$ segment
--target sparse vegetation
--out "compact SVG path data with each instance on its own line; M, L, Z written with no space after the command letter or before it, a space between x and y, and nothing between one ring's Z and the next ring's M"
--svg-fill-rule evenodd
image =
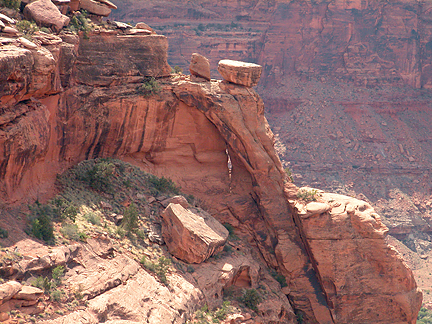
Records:
M153 193L166 193L179 194L180 190L171 179L163 177L159 178L155 176L151 175L150 175L148 180L150 184L150 185L157 191Z
M305 201L316 201L318 196L319 196L318 191L319 190L313 189L300 189L297 193L297 198L301 199Z
M243 303L245 306L252 310L257 311L258 311L258 307L257 309L258 304L262 301L262 299L259 293L254 289L243 289L242 294L239 299L239 302Z
M17 29L25 35L23 36L30 40L32 39L32 35L39 30L38 26L37 25L34 21L30 21L23 19L25 20L18 21L16 24Z
M197 321L198 319L198 324L219 323L226 318L227 315L231 313L233 308L230 303L229 301L224 301L221 307L214 309L216 310L210 311L207 305L204 306L199 310L195 313L195 317Z
M171 264L171 260L165 257L160 257L157 263L154 263L148 260L146 256L143 256L140 262L143 266L143 267L152 272L155 273L162 283L167 284L168 284L168 280L167 279L166 274Z
M47 242L53 241L54 237L53 224L52 226L53 211L50 205L42 205L37 201L34 206L29 207L31 212L30 217L30 231L32 235L39 239L41 239Z
M419 312L418 315L417 320L417 324L432 324L432 312L426 308L424 307L422 307Z
M9 233L8 232L8 231L2 228L0 228L0 238L4 239L7 238L8 238Z
M277 270L271 269L270 273L273 278L281 285L281 288L286 287L287 287L287 282L285 276L284 276L276 271Z
M124 213L124 217L122 221L122 226L128 234L132 232L136 232L138 228L138 221L139 217L135 203L131 203L126 209Z
M19 0L0 0L0 7L4 7L17 10L20 8L21 1Z
M288 167L284 169L286 176L287 181L292 182L293 182L293 179L292 172L289 167Z
M173 67L171 73L174 74L181 74L183 73L183 69L177 65L175 67L174 65L174 69Z
M101 159L97 160L96 159L94 164L82 174L78 174L78 178L83 181L88 183L91 188L96 190L105 192L111 189L110 179L111 179L115 171L115 167L113 163L108 159Z
M93 225L101 226L101 219L99 215L98 215L94 212L90 212L86 214L85 213L84 217L87 221Z
M158 93L162 90L157 80L153 77L149 78L145 78L143 84L137 87L137 91L138 93L147 97Z
M72 31L78 33L76 32L82 31L84 35L84 38L88 38L88 32L92 30L93 29L91 23L91 21L87 18L88 14L86 10L80 10L82 11L78 11L72 16L69 27Z

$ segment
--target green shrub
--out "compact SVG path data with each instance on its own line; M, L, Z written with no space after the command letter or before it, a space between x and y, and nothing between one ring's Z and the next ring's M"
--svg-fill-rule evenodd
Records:
M254 289L243 289L242 294L239 299L240 302L250 309L258 312L258 307L257 309L258 304L262 301L261 297L258 292Z
M432 312L426 308L422 306L418 314L417 320L417 324L432 324Z
M93 212L89 212L84 215L84 218L90 223L94 225L100 226L101 224L101 218L97 214Z
M39 29L35 22L26 20L22 20L16 23L16 25L17 29L25 35L31 37L35 32L39 30Z
M51 201L51 205L55 206L55 212L57 217L62 220L66 219L70 219L73 222L75 222L79 209L71 203L61 197L57 197Z
M30 231L36 238L41 239L47 242L52 241L54 238L52 221L52 217L54 213L51 207L47 205L42 205L37 202L34 207L30 207L31 213L30 220L31 218Z
M167 272L171 264L171 260L162 256L163 257L160 257L157 263L153 263L153 262L147 260L147 259L144 255L140 261L143 266L143 267L152 272L155 273L162 283L167 284L168 282L166 275Z
M270 272L271 276L281 285L281 288L286 287L287 287L286 277L276 271L272 269Z
M151 186L158 192L167 193L180 194L180 190L171 179L163 177L160 178L153 175L150 175L148 180Z
M300 189L297 193L297 198L301 199L305 201L316 201L317 199L318 194L318 190L314 189Z
M145 78L143 84L137 87L137 91L138 93L147 97L158 93L160 92L161 88L159 84L154 77L150 77L152 78Z
M138 214L137 209L134 203L131 203L126 210L125 209L124 216L122 222L122 226L126 231L128 233L135 232L138 228Z
M61 302L64 295L64 292L61 290L55 289L57 290L53 290L50 294L50 299L56 302Z
M84 180L86 180L91 188L100 191L108 191L111 189L111 185L110 181L114 173L115 169L115 165L112 163L105 160L100 160L95 163L93 167L88 170Z
M293 178L291 170L288 167L284 169L287 179L289 182L293 182Z
M21 1L19 0L0 0L0 7L4 7L17 10L20 8Z
M84 37L84 38L88 39L88 32L92 30L93 29L89 19L87 18L88 14L86 10L81 10L81 12L77 11L75 15L71 18L70 22L69 27L73 32L76 32L83 31Z
M52 278L55 284L58 286L61 284L62 278L64 275L65 267L60 265L60 266L55 267L52 271Z
M40 289L43 289L46 294L49 293L52 287L52 284L50 280L46 277L38 276L40 277L35 278L31 283L31 285Z
M175 74L181 74L183 73L183 69L177 65L176 66L175 65L173 69L172 67L172 73Z
M63 236L69 239L77 241L81 239L80 238L78 230L78 226L74 224L69 224L65 223L67 224L63 224L61 229L60 230Z
M4 239L7 238L8 238L8 231L2 228L0 228L0 238Z

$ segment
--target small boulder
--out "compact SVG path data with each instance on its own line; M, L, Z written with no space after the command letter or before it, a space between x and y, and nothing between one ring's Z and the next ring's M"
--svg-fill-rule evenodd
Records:
M2 32L5 33L13 35L17 35L18 34L18 30L16 28L8 26L7 26L3 28Z
M193 53L192 56L190 65L189 70L190 68L190 73L194 76L200 77L210 81L211 77L209 60L205 57L197 53Z
M91 0L80 0L80 9L84 9L93 14L101 16L108 16L111 12L111 8L110 8L106 5L100 2Z
M27 39L23 37L19 37L21 38L18 38L18 40L25 48L32 49L36 49L39 47L36 44Z
M15 20L1 13L0 14L0 21L4 21L2 22L10 24L15 24Z
M161 201L161 203L165 208L171 203L175 204L179 204L186 209L190 207L190 206L186 198L180 195L176 196L174 196L165 200Z
M229 60L220 60L218 66L218 71L226 81L240 85L248 87L252 87L257 85L261 75L262 70L262 66L252 63L248 63L239 61Z
M10 299L15 295L21 290L22 286L19 282L14 281L10 281L0 285L0 304L2 304L6 301Z
M43 294L43 290L40 289L35 287L29 286L23 286L19 292L15 295L12 297L15 299L30 301L35 301Z
M27 5L24 9L24 14L28 20L34 20L40 25L48 27L52 26L58 31L69 24L70 20L67 16L63 15L55 5L49 0L37 0Z
M162 217L162 234L169 251L176 257L188 263L202 263L214 254L220 251L225 243L229 235L228 230L213 217L209 214L205 212L197 210L193 212L184 208L179 204L170 203L161 215Z
M150 26L143 22L140 22L136 24L135 27L136 29L140 29L151 30L149 31L154 32L152 28Z

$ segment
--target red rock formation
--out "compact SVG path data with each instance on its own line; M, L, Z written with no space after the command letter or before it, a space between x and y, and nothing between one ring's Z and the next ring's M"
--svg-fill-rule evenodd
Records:
M11 86L15 79L6 78L4 90L1 94L3 106L0 133L0 184L3 199L7 201L21 201L25 198L47 197L58 172L84 159L113 156L129 161L153 173L170 177L186 191L203 199L216 217L234 224L257 247L267 264L278 269L287 278L290 300L295 309L310 323L363 323L362 316L354 316L355 309L369 309L368 298L362 298L354 309L352 300L363 294L353 289L334 290L329 283L334 278L326 272L328 267L320 268L318 260L321 255L301 232L302 221L291 209L286 197L293 197L296 187L288 183L280 161L273 148L273 135L265 119L263 101L253 89L218 81L206 82L192 82L186 77L160 78L160 92L145 98L137 90L145 76L165 75L168 67L164 50L167 41L161 36L90 35L90 40L81 40L75 64L69 69L67 62L57 67L68 56L75 58L74 48L67 46L54 63L50 80L62 80L67 87L63 93L49 94L53 90L42 71L46 94L25 86L16 90ZM380 262L363 262L360 271L368 274L366 280L382 275L390 281L406 281L387 293L393 299L379 305L384 315L399 322L414 323L420 303L416 286L406 265L392 251L389 259L399 270L393 272ZM127 68L118 70L102 67L96 58L103 58L102 63L118 64L105 51L118 48L120 63L131 53L142 51ZM373 245L381 254L390 251L379 229L371 232L378 241ZM37 66L33 64L24 81L26 86L39 76ZM132 284L109 293L137 293ZM91 307L94 313L103 316L105 310L95 300ZM348 275L354 286L362 285L362 277ZM368 290L379 296L381 280ZM97 295L100 291L89 283L89 294ZM364 246L369 237L361 237L354 243ZM41 54L35 50L27 53L31 59ZM8 62L11 56L3 53L0 62ZM341 231L348 233L352 230L348 223ZM162 55L153 61L146 59L156 54ZM138 276L138 284L147 280ZM411 304L404 299L414 297ZM366 253L360 260L368 260ZM332 264L339 262L336 256ZM94 37L95 45L90 45Z

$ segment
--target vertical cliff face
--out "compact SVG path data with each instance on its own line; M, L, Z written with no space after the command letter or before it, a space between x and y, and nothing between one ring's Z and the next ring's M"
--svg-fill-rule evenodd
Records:
M200 197L219 220L230 223L259 250L264 261L286 277L288 285L286 293L294 309L309 323L362 323L369 321L376 323L414 323L422 300L411 272L393 249L388 246L384 238L387 231L371 207L364 203L343 197L322 195L317 203L299 205L295 195L298 189L288 181L273 146L274 138L265 118L263 101L253 89L220 81L192 82L187 76L159 77L160 91L150 96L142 96L138 90L146 76L164 76L170 70L166 60L166 38L156 35L136 36L98 32L89 35L89 39L80 39L66 34L50 49L40 46L36 49L23 51L15 44L11 45L11 52L1 52L0 63L21 66L22 57L13 53L22 53L31 63L18 79L13 77L15 69L10 69L1 94L2 105L0 131L0 182L3 201L13 202L50 196L57 173L85 159L114 156L130 162L152 173L172 178L187 192ZM342 261L339 251L349 246L352 257ZM59 55L54 59L46 52L47 58L37 59L45 50ZM119 50L114 60L110 55L112 49ZM40 79L36 87L31 84ZM61 87L54 81L61 80Z

